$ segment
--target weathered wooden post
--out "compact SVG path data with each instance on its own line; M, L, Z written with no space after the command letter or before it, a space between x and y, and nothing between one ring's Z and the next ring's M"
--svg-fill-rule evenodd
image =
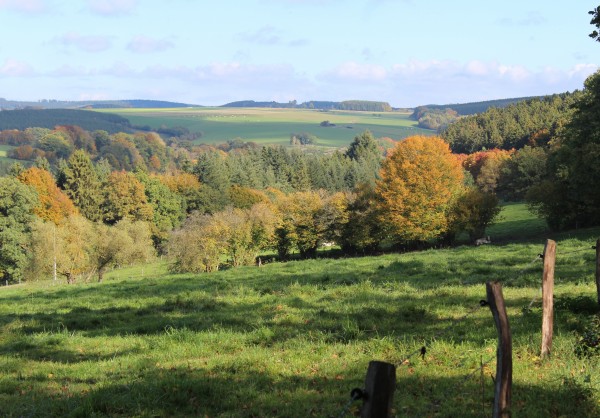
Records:
M393 398L396 382L396 368L393 364L377 361L370 361L365 381L365 389L363 398L364 402L361 411L361 418L386 418L391 417Z
M597 291L597 296L598 304L600 304L600 240L599 238L596 242L596 247L595 245L596 253L596 272L595 272Z
M497 361L493 413L493 418L508 418L512 415L510 411L511 405L512 381L512 341L510 328L501 286L500 282L487 282L486 287L487 301L490 307L498 333Z
M543 304L542 323L542 333L541 356L543 358L550 355L552 346L553 330L553 299L554 277L556 249L556 242L552 240L548 239L545 246L543 258L544 265L542 283L542 300Z

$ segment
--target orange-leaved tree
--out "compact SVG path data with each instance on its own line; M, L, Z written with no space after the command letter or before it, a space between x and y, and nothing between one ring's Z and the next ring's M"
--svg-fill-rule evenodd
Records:
M58 225L64 219L79 212L69 197L58 188L51 173L46 170L36 167L32 167L19 174L18 180L25 184L31 186L37 191L39 199L39 203L34 209L34 213L45 221L50 221Z
M376 192L380 199L382 221L388 225L392 234L401 241L424 241L441 236L449 227L448 215L453 201L458 197L462 189L464 175L459 161L451 152L448 144L439 137L419 135L407 138L398 144L383 162L376 188Z

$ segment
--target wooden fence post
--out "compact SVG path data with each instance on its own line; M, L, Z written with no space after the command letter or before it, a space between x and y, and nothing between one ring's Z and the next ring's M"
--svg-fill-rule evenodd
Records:
M598 304L600 304L600 240L599 238L596 242L596 247L595 245L596 253L596 274L595 272L597 291L597 296Z
M510 411L511 405L512 379L512 342L511 333L501 286L500 282L487 282L486 287L487 301L490 307L498 333L497 361L496 374L494 397L493 418L508 418L512 415Z
M550 355L552 346L553 330L553 299L554 277L556 249L556 242L552 240L548 239L545 245L543 263L544 262L542 285L542 299L543 303L542 324L542 333L541 356L543 358Z
M377 361L370 361L365 382L365 389L364 402L361 411L361 418L386 418L391 417L393 398L396 382L396 368L393 364Z

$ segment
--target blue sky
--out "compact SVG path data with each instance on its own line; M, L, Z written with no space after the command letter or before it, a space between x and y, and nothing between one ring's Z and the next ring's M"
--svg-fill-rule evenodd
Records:
M582 88L584 79L599 68L600 44L587 36L593 29L587 12L598 5L598 1L503 0L495 3L478 0L287 0L0 0L0 97L13 100L158 99L205 105L218 105L237 100L382 100L396 107L456 103L558 93Z

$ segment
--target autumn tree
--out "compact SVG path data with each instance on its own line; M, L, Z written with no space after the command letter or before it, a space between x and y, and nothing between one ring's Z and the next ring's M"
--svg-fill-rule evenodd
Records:
M207 214L196 212L189 217L181 228L173 232L167 247L167 252L172 262L169 267L172 272L209 272L218 270L221 262L221 257L226 254L228 233L228 224L221 219Z
M42 219L48 221L58 224L67 217L78 212L77 209L67 195L60 190L50 172L36 167L32 167L19 174L18 180L34 188L38 195L39 203L34 209L34 213Z
M28 270L33 277L49 277L52 273L55 262L57 274L66 278L68 284L74 283L76 279L85 276L91 276L93 272L93 264L92 257L95 238L94 224L80 215L73 215L61 221L59 225L39 220L33 225L32 235L30 247L31 251Z
M113 226L98 223L94 225L94 236L91 254L90 253L91 264L98 277L98 281L101 282L107 269L122 265L146 262L150 261L154 256L154 249L149 225L145 222L133 222L127 219L123 219Z
M389 224L395 237L404 241L424 241L441 236L449 228L449 212L453 202L458 196L461 190L463 181L463 171L457 158L451 154L448 144L438 137L412 136L399 143L383 162L380 174L381 179L377 182L376 191L381 203L381 221Z
M103 219L106 223L113 224L123 219L129 219L133 221L152 221L153 217L153 208L148 202L143 185L132 172L116 171L110 174L108 178L103 205Z
M182 172L172 172L158 177L162 183L166 185L171 191L178 194L183 200L184 207L186 212L190 213L201 208L202 204L200 191L201 187L201 183L196 176L190 173Z

